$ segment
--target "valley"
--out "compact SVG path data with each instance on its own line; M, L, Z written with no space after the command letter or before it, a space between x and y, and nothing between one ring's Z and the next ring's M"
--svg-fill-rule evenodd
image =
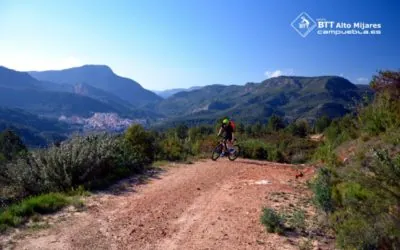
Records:
M258 83L248 83L244 85L212 85L167 91L159 96L152 92L145 89L138 83L133 80L116 75L109 66L101 65L85 65L81 67L55 71L31 72L20 72L0 66L0 106L12 109L21 109L38 116L56 120L83 130L123 131L131 124L140 124L147 127L170 127L180 123L189 125L212 124L221 117L227 116L241 123L253 123L258 122L265 123L271 115L279 115L289 122L299 119L305 119L312 122L319 117L326 116L330 118L340 117L352 111L365 96L372 97L372 91L364 85L355 85L344 78L336 76L306 77L288 76L274 77Z

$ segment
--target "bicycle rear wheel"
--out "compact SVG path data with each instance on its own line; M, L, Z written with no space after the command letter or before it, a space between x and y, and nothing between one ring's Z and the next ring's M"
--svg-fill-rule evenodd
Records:
M222 153L223 148L221 144L217 145L219 146L216 146L212 153L212 155L211 159L214 161L215 161L219 158Z
M228 157L229 159L229 160L233 161L237 159L240 153L240 146L238 145L233 145L233 147L232 147L235 151L233 153L229 153Z

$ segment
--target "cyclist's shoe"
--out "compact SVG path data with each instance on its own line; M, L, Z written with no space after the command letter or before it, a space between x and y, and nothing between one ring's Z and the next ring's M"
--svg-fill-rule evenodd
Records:
M225 156L225 152L222 152L220 155L220 157L224 157Z

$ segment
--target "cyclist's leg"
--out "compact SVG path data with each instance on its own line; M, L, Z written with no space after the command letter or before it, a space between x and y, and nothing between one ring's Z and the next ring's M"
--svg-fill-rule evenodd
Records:
M220 143L220 144L222 147L222 151L220 155L222 157L226 155L226 143L224 138Z
M224 137L223 144L223 151L226 152L227 152L227 141Z
M228 150L228 147L226 146L229 146L229 148L232 148L233 144L232 139L232 134L230 133L226 135L225 144L226 149Z

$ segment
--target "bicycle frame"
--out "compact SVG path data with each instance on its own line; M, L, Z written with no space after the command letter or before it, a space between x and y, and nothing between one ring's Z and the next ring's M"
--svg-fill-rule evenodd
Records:
M228 140L224 139L222 139L221 138L220 143L224 148L225 151L227 151L228 147L227 148L227 143L226 141ZM236 137L233 141L232 139L232 146L237 145L235 144L237 141Z

